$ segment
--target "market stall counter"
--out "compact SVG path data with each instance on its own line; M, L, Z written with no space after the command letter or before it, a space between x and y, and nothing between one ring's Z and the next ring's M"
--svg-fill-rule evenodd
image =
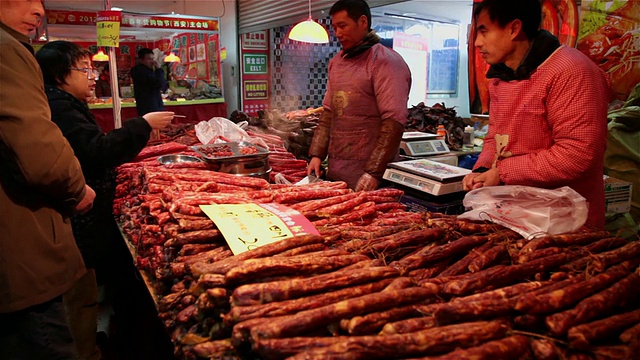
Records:
M165 165L157 161L158 156L169 153L196 154L189 147L173 141L145 149L135 163L120 166L114 211L125 237L134 247L138 269L148 275L150 288L158 295L157 309L180 359L309 359L401 359L442 355L450 358L487 357L498 359L541 358L547 353L591 359L603 355L621 359L638 358L640 323L640 244L595 229L581 229L573 233L550 235L527 240L513 230L488 222L472 222L450 215L428 212L408 212L398 200L403 194L402 190L386 188L365 192L351 192L343 182L323 182L298 186L273 184L264 179L210 171L205 162ZM264 228L263 234L280 240L254 249L254 237L239 238L247 251L232 251L231 240L205 210L208 204L251 209L226 211L246 231L267 220L288 220L268 209L281 206L296 210L315 226L316 232L291 236L284 233L285 226Z
M185 117L176 117L172 122L177 124L182 123L196 123L202 121L206 121L214 117L227 117L227 107L224 99L210 99L183 101L165 101L165 110L174 112ZM91 104L89 106L97 121L102 130L106 132L110 131L114 129L114 123L113 106L110 104ZM121 112L123 121L139 116L134 103L123 102Z

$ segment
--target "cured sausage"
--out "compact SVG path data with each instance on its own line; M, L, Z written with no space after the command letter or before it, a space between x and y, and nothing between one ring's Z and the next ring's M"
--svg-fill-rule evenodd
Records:
M466 236L444 245L440 245L433 247L425 247L425 249L417 252L402 259L397 262L396 266L407 271L423 267L428 264L433 263L460 254L486 242L488 237L484 236Z
M301 352L289 358L290 360L311 359L384 359L422 355L435 354L454 350L457 347L466 347L478 345L490 340L502 338L509 330L508 326L502 322L494 321L492 322L479 322L451 325L404 334L398 334L382 336L354 336L325 348L313 349Z
M529 338L519 335L515 335L501 339L490 341L483 344L465 349L459 349L444 355L432 357L413 359L416 360L434 360L487 359L521 359L526 358L529 353Z
M404 289L383 291L379 293L369 294L314 309L299 312L290 316L274 319L267 323L263 323L252 328L251 333L252 339L287 337L302 333L328 325L343 318L351 317L362 314L383 310L426 299L435 295L432 290L420 287L415 287Z
M327 272L336 269L368 259L365 255L348 255L340 250L327 250L311 254L305 254L293 257L277 257L254 259L249 259L230 269L225 275L227 284L231 286L236 286L242 284L260 282L260 279L290 274L303 275ZM342 257L337 255L342 253Z
M635 272L631 274L604 290L581 301L575 308L551 315L546 318L547 327L554 336L561 336L567 333L570 328L584 323L598 316L602 315L609 309L631 302L636 301L640 292L640 277Z
M308 278L283 280L249 285L243 285L235 289L232 295L231 302L235 306L255 305L270 302L291 299L311 294L333 290L398 276L397 271L389 267L382 266L380 267L372 267L341 270Z
M539 314L550 313L567 307L577 303L582 299L588 296L606 288L629 274L630 269L633 265L629 262L612 267L605 272L592 277L590 279L544 294L537 296L528 302L518 302L516 309L523 312L531 314Z
M640 323L640 310L633 311L612 316L603 319L580 325L570 328L568 332L568 337L570 345L579 349L588 349L592 343L618 334L623 330L635 324Z
M393 279L383 279L370 283L346 288L321 294L314 295L296 299L250 306L234 306L224 317L225 324L231 325L248 320L256 318L265 318L285 315L322 306L346 299L380 291L386 287Z

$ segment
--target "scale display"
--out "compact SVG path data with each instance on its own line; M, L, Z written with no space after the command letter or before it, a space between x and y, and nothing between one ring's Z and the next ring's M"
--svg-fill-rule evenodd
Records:
M404 141L401 142L400 147L401 152L404 152L404 155L417 156L422 156L438 154L447 153L450 151L444 140L438 139L433 140L426 140Z

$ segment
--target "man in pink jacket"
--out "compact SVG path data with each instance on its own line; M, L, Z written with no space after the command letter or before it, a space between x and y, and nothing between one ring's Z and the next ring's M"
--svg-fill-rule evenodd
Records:
M407 105L411 81L410 70L400 55L379 43L380 39L371 28L371 12L364 0L338 0L330 10L334 31L343 48L329 63L329 79L323 105L324 109L309 150L310 161L308 171L320 175L320 164L328 154L328 179L345 182L355 191L376 189L388 163L396 157L407 119Z
M463 184L466 190L503 184L550 188L569 186L586 198L589 206L587 226L603 228L605 212L603 166L607 135L607 108L611 93L606 75L588 58L576 49L560 45L558 39L545 30L540 30L541 8L539 0L484 0L474 11L477 34L475 44L485 60L491 66L488 72L490 101L490 123L483 149L472 173L465 177Z

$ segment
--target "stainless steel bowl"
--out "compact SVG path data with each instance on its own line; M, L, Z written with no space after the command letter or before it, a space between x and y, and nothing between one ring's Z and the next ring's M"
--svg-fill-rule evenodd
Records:
M164 155L157 158L158 161L163 164L173 164L180 163L197 162L201 162L203 161L199 158L194 156L188 155L177 155L173 154L175 155Z

